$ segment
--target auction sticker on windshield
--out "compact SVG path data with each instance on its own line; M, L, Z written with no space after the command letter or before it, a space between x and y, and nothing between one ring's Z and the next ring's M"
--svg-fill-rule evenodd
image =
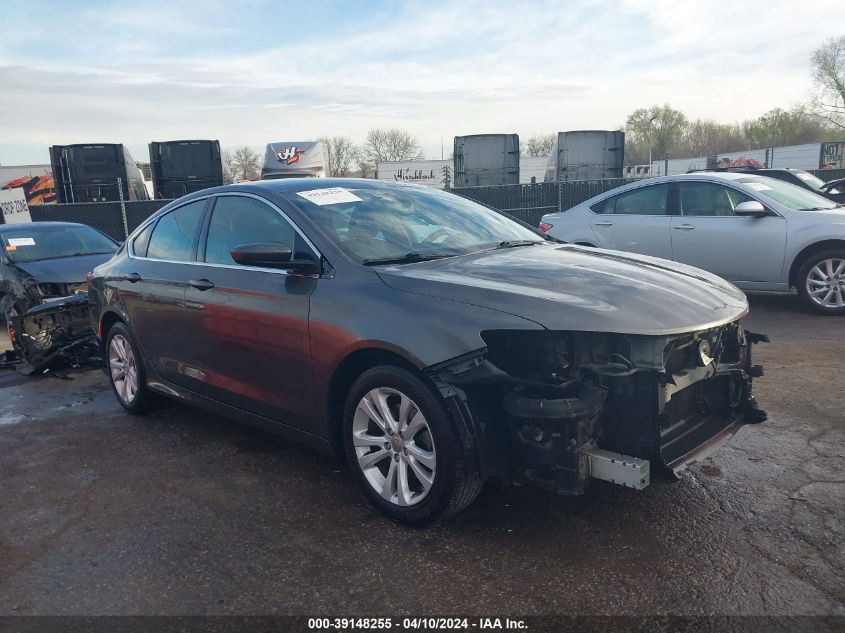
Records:
M35 242L33 238L29 237L24 237L22 238L7 238L8 245L16 247L21 246L34 246Z
M765 191L772 190L772 188L764 183L760 182L746 182L745 184L750 187L758 191Z
M342 203L363 201L357 196L349 190L339 187L332 188L328 188L298 192L297 195L319 206Z

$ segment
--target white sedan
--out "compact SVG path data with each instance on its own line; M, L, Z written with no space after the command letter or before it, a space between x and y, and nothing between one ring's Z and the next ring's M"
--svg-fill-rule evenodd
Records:
M845 206L783 181L747 173L698 172L683 175L659 177L613 189L563 212L544 215L539 229L566 242L655 256L695 266L719 275L746 291L788 291L794 286L806 304L818 312L829 314L845 314Z

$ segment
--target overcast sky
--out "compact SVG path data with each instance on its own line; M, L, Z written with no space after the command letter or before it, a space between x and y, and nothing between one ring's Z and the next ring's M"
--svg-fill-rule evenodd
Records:
M0 164L48 163L48 145L85 142L124 142L137 160L147 160L148 141L199 138L219 139L225 148L244 144L260 147L270 141L309 140L317 136L341 134L360 141L370 127L398 126L417 134L429 158L439 158L441 136L449 154L454 134L518 132L523 139L535 133L619 127L634 108L667 102L691 116L729 122L754 117L774 107L787 108L806 99L810 86L808 55L827 38L845 32L845 1L656 0L611 2L591 0L521 2L488 0L341 1L314 0L159 2L47 2L4 0L0 44Z

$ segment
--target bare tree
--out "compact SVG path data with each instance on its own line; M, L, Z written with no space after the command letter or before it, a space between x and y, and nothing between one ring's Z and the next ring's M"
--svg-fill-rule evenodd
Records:
M377 178L377 165L369 159L363 150L358 152L356 159L356 165L357 169L356 176L363 178Z
M631 151L647 161L649 152L654 160L662 160L665 154L673 150L682 137L687 125L687 119L683 113L672 108L668 103L662 106L655 105L647 109L638 109L629 116L626 123L626 152Z
M376 128L368 131L365 143L362 149L366 164L374 167L378 162L387 161L397 161L423 158L422 149L416 137L408 132L395 128L388 129Z
M744 127L738 124L724 124L709 120L698 119L687 124L677 145L670 150L673 154L694 157L709 156L724 152L740 151L749 149L749 145L744 134Z
M831 124L810 114L802 108L798 107L788 111L777 108L772 110L752 121L746 121L741 124L748 148L769 147L779 145L791 145L823 141L832 133Z
M224 179L228 177L231 182L258 180L260 176L261 164L261 158L259 154L246 145L237 149L233 152L229 151L224 152L223 162L224 164Z
M811 55L811 70L816 86L816 94L813 100L813 108L817 116L838 127L845 129L845 35L828 40Z
M329 174L333 176L344 177L352 176L353 168L357 161L359 150L350 138L342 136L335 136L333 137L321 137L316 139L325 146L328 154L328 158Z
M528 138L526 142L522 145L522 155L530 157L544 157L549 156L557 136L554 132L549 134L535 135Z

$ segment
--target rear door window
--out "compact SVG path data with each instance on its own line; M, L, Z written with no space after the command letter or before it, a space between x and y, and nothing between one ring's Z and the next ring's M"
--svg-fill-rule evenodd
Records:
M206 200L200 200L182 206L159 218L150 238L146 257L154 259L177 261L193 261L194 245L206 205Z
M607 199L604 203L602 212L606 214L621 215L667 215L667 202L669 190L668 184L661 184L636 189Z

